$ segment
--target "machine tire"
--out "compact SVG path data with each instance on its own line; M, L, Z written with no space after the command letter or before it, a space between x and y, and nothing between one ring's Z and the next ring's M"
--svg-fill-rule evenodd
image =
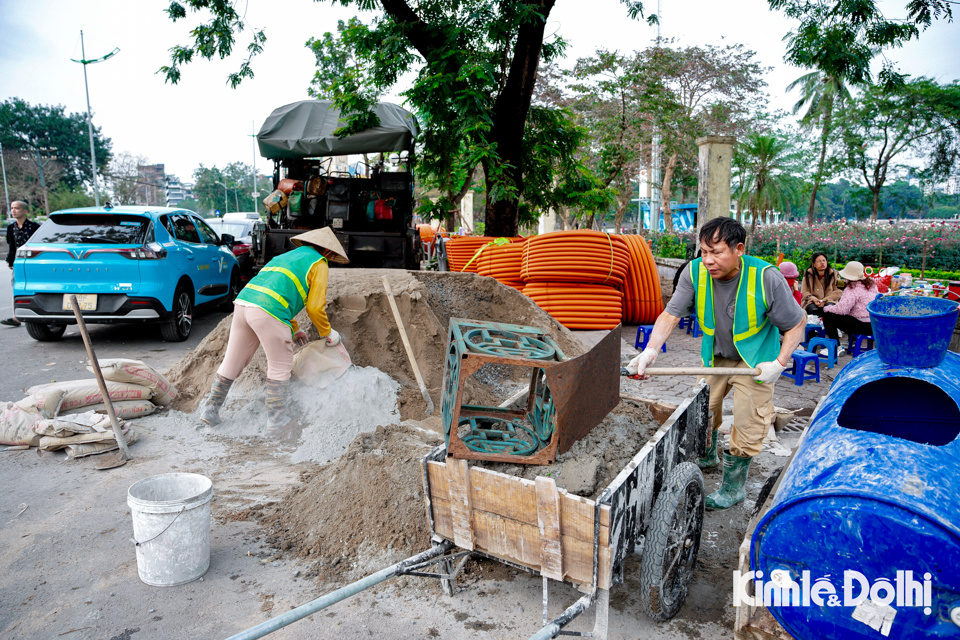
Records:
M194 309L193 298L189 289L181 281L175 292L171 318L160 325L162 340L170 342L181 342L186 340L191 332Z
M60 324L49 324L34 322L25 322L25 324L28 334L37 341L46 342L50 342L59 341L63 336L66 329L66 325Z
M232 312L233 308L233 303L242 288L240 274L238 269L233 269L231 275L228 293L223 299L219 305L219 308L224 311Z
M703 524L705 491L702 473L695 463L683 462L674 468L664 483L653 509L643 545L640 572L640 599L647 615L656 621L665 621L675 616L685 600L693 574L699 550Z

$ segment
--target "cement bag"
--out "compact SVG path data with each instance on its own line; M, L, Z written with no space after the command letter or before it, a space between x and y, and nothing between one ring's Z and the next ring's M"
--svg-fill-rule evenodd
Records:
M63 390L58 388L45 389L40 393L30 395L14 404L19 408L23 410L41 414L44 417L51 418L57 415L59 410L63 395ZM33 387L30 389L38 389L41 387Z
M65 446L67 458L76 458L103 453L119 449L119 446L114 438L110 440L102 442L81 444L73 444ZM139 434L131 429L124 433L124 438L128 446L136 442L139 438Z
M153 402L145 400L132 400L128 401L113 402L113 406L115 414L118 419L135 419L149 415L156 411L157 407ZM102 403L65 411L62 415L73 415L92 411L106 416L106 405Z
M51 419L41 419L35 423L33 430L42 436L68 437L79 434L102 434L106 432L112 432L112 427L108 416L90 410L70 415L66 415Z
M115 438L111 427L111 430L100 432L81 433L68 436L44 436L40 438L39 445L40 449L46 451L55 451L71 445L98 443L112 443L116 446ZM121 423L121 432L126 434L130 428Z
M14 403L2 402L0 406L0 444L7 445L16 445L37 446L41 438L34 430L34 426L41 417L39 413L21 408Z
M76 380L35 386L27 390L34 402L46 408L42 412L48 417L54 417L65 411L81 407L103 403L103 398L96 380ZM150 388L135 384L110 381L105 382L112 401L134 400L150 400L154 392ZM56 411L48 414L48 408L52 403L47 397L56 397L58 393L60 398Z
M345 373L352 363L349 355L342 343L335 346L327 346L326 341L322 339L309 344L294 355L292 373L301 383L318 388L327 387L336 379Z
M118 358L99 360L99 364L104 379L110 381L131 383L149 387L153 392L153 402L160 405L168 405L177 395L177 390L164 376L142 361ZM92 373L94 372L91 365L86 368Z

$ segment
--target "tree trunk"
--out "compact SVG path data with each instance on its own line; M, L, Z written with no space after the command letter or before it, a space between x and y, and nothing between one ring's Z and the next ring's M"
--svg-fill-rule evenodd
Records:
M671 185L673 175L678 159L678 154L674 152L671 156L664 171L663 176L661 190L661 204L663 211L664 227L665 233L673 233L673 229L672 216L670 207Z
M542 48L546 22L556 0L531 0L527 5L543 18L526 20L519 27L513 51L513 56L506 82L495 103L491 115L492 125L488 141L496 149L502 172L498 178L494 180L488 166L484 164L487 180L485 227L487 235L497 237L511 237L517 234L519 223L519 196L523 191L523 133L529 110ZM516 190L513 195L496 198L496 194L501 193L504 187L512 187Z
M626 201L617 198L617 203L616 212L614 220L614 233L621 233L623 220L625 216L627 205L629 201L629 196Z
M821 139L821 148L820 155L809 206L807 219L808 225L813 225L815 221L814 213L816 201L816 196L820 185L822 181L827 145L832 117L833 99L829 96L826 101Z
M873 195L871 213L871 220L875 222L877 221L878 217L879 202L880 198L881 185L877 185L876 189L871 188L872 193Z

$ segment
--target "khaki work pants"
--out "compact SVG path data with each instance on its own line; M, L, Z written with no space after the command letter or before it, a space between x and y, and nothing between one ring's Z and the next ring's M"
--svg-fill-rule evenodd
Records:
M767 432L775 411L772 402L775 384L759 384L749 376L706 376L705 380L710 386L709 409L713 414L713 429L718 429L722 421L722 410L723 400L730 390L734 389L734 423L730 436L730 454L742 457L753 457L762 451L762 442ZM714 367L750 368L743 360L732 360L716 356L714 360Z

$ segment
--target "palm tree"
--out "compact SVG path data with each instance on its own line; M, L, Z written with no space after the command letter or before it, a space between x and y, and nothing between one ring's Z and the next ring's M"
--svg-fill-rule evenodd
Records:
M791 199L795 197L798 181L794 174L797 155L787 138L774 134L750 133L743 144L738 146L739 161L746 170L738 192L738 205L752 212L751 237L754 235L758 216L766 222L769 214L778 208L787 208Z
M808 128L819 125L821 129L820 142L820 155L814 180L808 212L808 224L814 224L814 212L817 193L822 181L828 141L831 131L834 109L840 106L851 97L844 79L837 74L830 74L817 70L804 75L788 85L787 92L800 86L801 98L793 107L793 114L797 114L806 106L806 112L801 119L801 124Z

